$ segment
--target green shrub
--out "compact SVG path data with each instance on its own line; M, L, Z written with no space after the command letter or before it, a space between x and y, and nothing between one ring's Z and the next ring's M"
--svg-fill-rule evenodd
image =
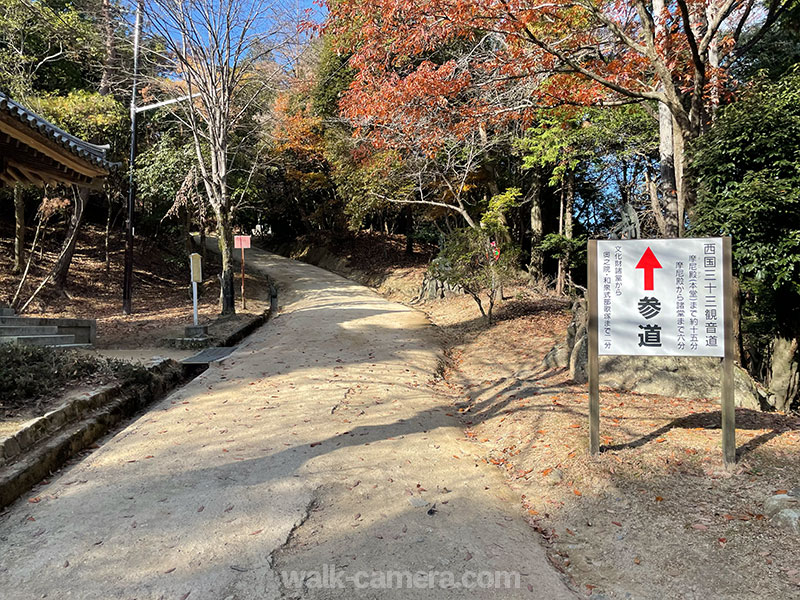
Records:
M0 344L0 400L4 408L20 407L28 405L68 384L83 381L96 376L115 376L123 380L136 379L144 368L124 362L86 354L76 351L48 347L13 344Z
M489 230L482 228L464 228L455 231L447 236L438 256L432 261L429 270L433 277L449 284L459 286L475 300L483 316L491 323L493 309L499 289L515 277L519 251L513 244L505 243L493 238ZM489 308L485 308L480 294L484 294Z

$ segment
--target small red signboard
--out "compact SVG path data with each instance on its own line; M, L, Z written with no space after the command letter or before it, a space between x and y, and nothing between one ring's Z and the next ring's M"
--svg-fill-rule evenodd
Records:
M234 237L234 246L236 249L240 248L245 249L250 248L250 240L251 236L247 235L239 235Z

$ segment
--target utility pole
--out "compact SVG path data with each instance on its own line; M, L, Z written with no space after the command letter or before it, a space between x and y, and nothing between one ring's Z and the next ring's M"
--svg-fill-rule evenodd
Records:
M134 239L134 229L133 222L134 216L135 180L134 175L136 152L136 120L137 116L136 103L138 71L139 47L141 29L142 9L142 0L138 0L137 3L134 36L133 75L130 110L131 124L131 139L129 173L129 190L127 208L126 233L126 239L124 259L123 303L122 313L128 315L132 312L133 249Z

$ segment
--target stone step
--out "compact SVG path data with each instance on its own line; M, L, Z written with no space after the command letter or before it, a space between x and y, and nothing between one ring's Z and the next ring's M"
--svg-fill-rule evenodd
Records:
M0 336L0 343L14 343L44 346L59 346L75 343L75 335L20 335L18 336Z
M61 349L93 349L95 345L87 343L73 343L71 344L59 344L57 347Z
M11 316L15 315L15 312L13 308L7 307L0 307L0 316Z
M0 315L0 325L21 325L25 324L38 325L41 319L36 317L24 317L18 316L11 314L13 315Z
M90 319L42 317L0 316L0 326L4 325L13 326L54 326L58 328L59 334L68 335L75 335L75 340L79 343L83 343L94 344L96 336L96 320Z
M58 326L27 325L0 325L0 337L5 336L16 336L39 335L53 335L58 334Z

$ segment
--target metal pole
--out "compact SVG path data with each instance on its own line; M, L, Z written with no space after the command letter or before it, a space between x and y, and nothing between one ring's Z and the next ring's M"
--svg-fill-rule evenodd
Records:
M244 245L242 245L241 252L242 255L241 260L241 287L242 305L242 309L246 309L245 290L245 252Z
M136 153L136 102L138 70L139 46L142 14L142 0L137 2L134 36L133 74L130 110L131 124L131 140L129 170L129 190L127 206L126 237L124 260L123 302L122 313L128 315L132 313L132 280L133 276L134 214L135 183L134 172Z
M599 372L598 339L598 314L597 291L598 287L597 266L597 240L589 240L588 247L587 309L588 315L587 331L588 337L588 374L589 396L589 418L590 454L595 455L599 454Z
M724 463L727 468L736 464L735 419L734 384L734 371L733 367L734 359L733 312L732 265L732 246L730 237L726 237L722 239L723 255L723 267L722 271L723 287L724 335L724 355L722 362L721 416L722 424L722 446Z
M198 326L199 322L198 321L198 289L196 281L192 281L193 295L193 310L194 326Z

